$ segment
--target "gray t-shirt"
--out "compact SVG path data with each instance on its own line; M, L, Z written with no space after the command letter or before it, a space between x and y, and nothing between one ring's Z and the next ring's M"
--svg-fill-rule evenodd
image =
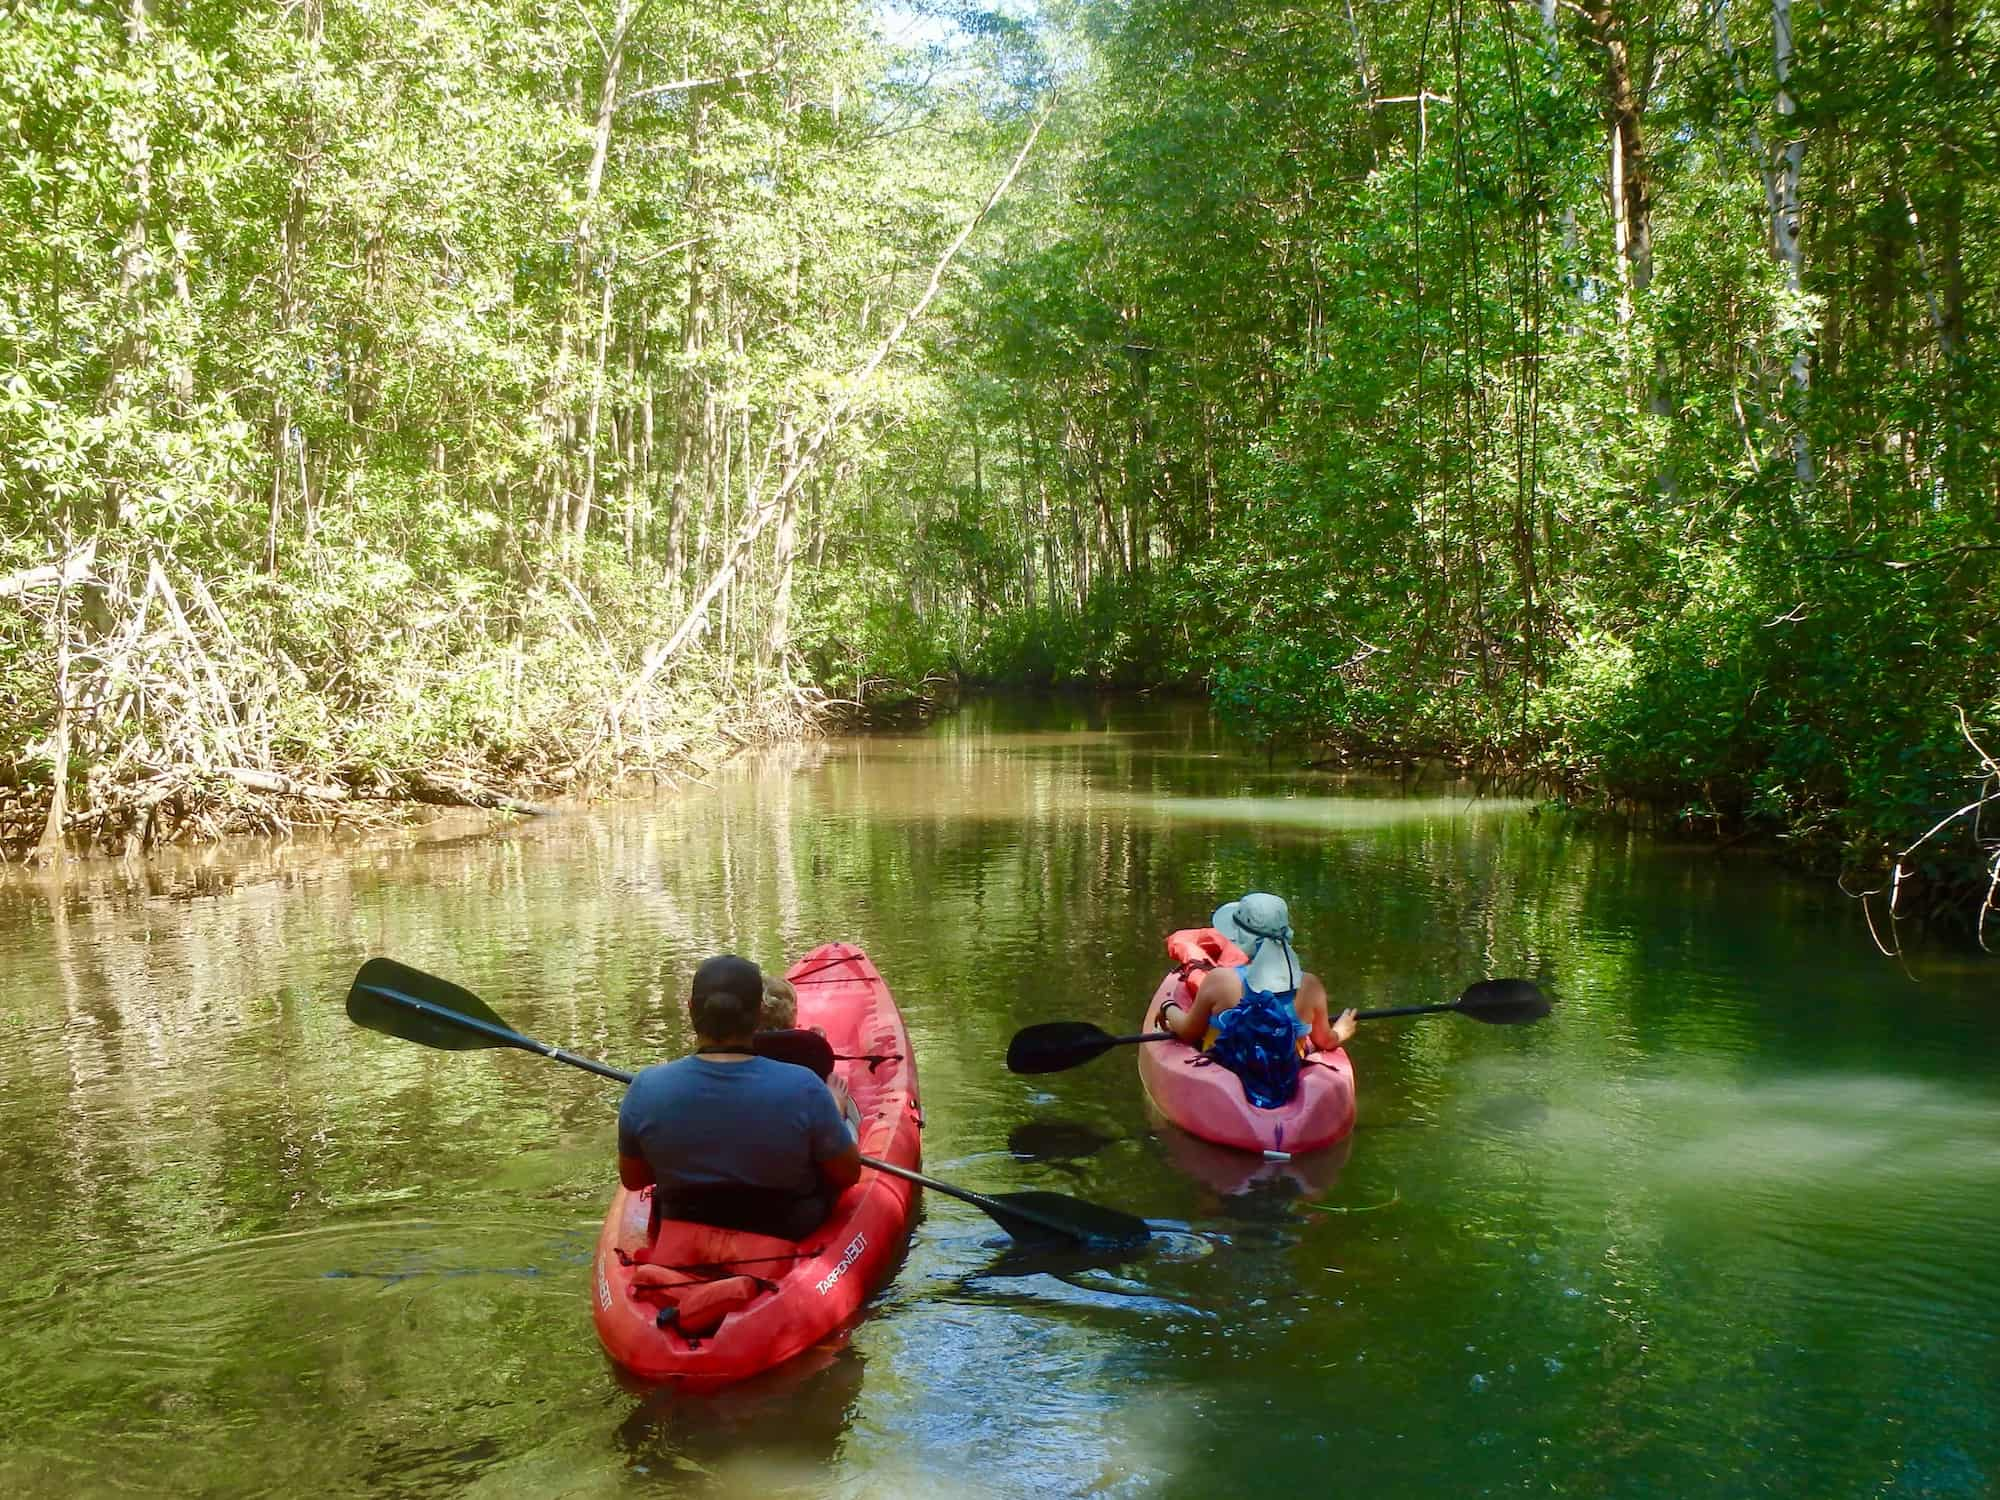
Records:
M817 1163L850 1151L856 1142L826 1085L807 1068L762 1058L730 1063L694 1056L642 1069L629 1087L619 1112L619 1154L646 1159L662 1190L744 1184L803 1196L819 1190Z

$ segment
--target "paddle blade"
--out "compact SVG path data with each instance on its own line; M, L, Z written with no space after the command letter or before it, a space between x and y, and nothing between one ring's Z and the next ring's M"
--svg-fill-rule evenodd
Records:
M419 1000L511 1033L507 1023L470 992L443 980L384 957L369 959L358 972L347 999L347 1013L352 1021L369 1029L442 1050L474 1050L514 1045L473 1028L454 1025L405 1001Z
M1009 1071L1018 1074L1038 1074L1064 1070L1089 1061L1117 1043L1116 1039L1102 1029L1090 1023L1077 1021L1057 1021L1029 1026L1018 1032L1010 1043L1005 1064Z
M1143 1219L1097 1204L1044 1190L984 1195L981 1207L1014 1239L1024 1244L1044 1244L1066 1240L1081 1247L1097 1250L1128 1250L1146 1242L1153 1232Z
M1468 1017L1485 1023L1505 1025L1533 1022L1547 1016L1552 1010L1552 1001L1533 983L1519 979L1496 979L1474 983L1461 996L1455 1007Z

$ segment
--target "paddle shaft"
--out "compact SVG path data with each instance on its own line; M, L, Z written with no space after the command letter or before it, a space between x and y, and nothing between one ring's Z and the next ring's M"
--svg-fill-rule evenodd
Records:
M629 1084L634 1075L601 1062L574 1054L511 1030L413 996L386 986L370 984L366 988L412 1010L454 1026L486 1036L499 1044L513 1047L564 1063L618 1082Z
M1076 1237L1076 1228L1012 1202L1005 1202L943 1182L899 1165L863 1156L861 1161L877 1170L912 1182L980 1208L984 1212L1002 1222L1008 1218L1014 1218L1072 1239Z
M1359 1011L1354 1016L1356 1022L1457 1010L1462 1008L1459 1001L1423 1004ZM1107 1049L1117 1045L1180 1039L1172 1031L1153 1031L1120 1036L1113 1036L1093 1041L1093 1046Z
M608 1079L630 1085L635 1075L611 1066L385 986L369 985L370 990L414 1011L485 1036L498 1043L561 1062ZM1069 1227L1033 1212L948 1184L893 1163L862 1155L861 1164L972 1204L989 1213L1013 1216L1065 1235L1074 1233Z
M1181 1039L1173 1031L1157 1030L1117 1036L1102 1034L1075 1041L1074 1047L1077 1054L1073 1062L1064 1062L1061 1067L1079 1065L1117 1046ZM1361 1021L1450 1011L1462 1009L1460 1001L1414 1005L1357 1012L1354 1020Z
M1421 1004L1361 1011L1356 1013L1355 1020L1360 1021L1453 1011L1462 1009L1461 1001Z

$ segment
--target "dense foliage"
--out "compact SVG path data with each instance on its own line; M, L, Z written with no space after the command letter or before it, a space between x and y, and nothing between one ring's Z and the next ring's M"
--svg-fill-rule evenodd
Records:
M1017 213L952 335L959 398L907 434L904 507L950 513L907 557L935 653L999 679L1202 679L1241 726L1371 754L1468 756L1670 808L1703 827L1771 830L1884 872L1939 819L1993 791L2000 737L2000 398L1995 11L1955 0L1844 8L1783 0L1561 0L1300 6L1285 0L1103 0L1066 12L1076 103L1032 214ZM1946 873L1984 897L1999 841L1962 817L1904 861L1905 874Z
M738 728L795 701L793 575L823 553L846 430L896 418L925 388L887 379L902 319L1023 138L1027 108L979 76L928 85L857 0L718 5L680 0L462 0L23 0L0 9L0 786L0 843L57 845L64 832L145 844L156 820L278 787L295 813L384 792L452 799L481 784L545 786L612 768L668 764L722 703Z
M223 783L306 799L564 779L669 760L716 704L797 704L801 686L858 699L941 672L1010 681L1201 682L1243 729L1355 753L1472 758L1846 855L1856 870L1946 877L1984 895L2000 842L1965 809L2000 788L2000 401L1995 12L1979 0L1836 7L1804 0L1053 0L1037 8L776 0L467 0L14 0L0 26L0 842L153 836L152 809ZM979 235L954 250L1043 118L1039 147Z

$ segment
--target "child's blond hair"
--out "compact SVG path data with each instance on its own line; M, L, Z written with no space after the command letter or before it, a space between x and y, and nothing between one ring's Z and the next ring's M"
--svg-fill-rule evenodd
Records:
M796 1027L798 998L794 986L784 977L766 974L763 980L763 998L757 1020L757 1030L787 1030Z

